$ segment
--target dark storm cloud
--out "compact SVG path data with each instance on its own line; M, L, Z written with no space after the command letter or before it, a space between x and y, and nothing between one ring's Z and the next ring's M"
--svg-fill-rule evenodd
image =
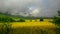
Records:
M42 16L46 17L50 17L56 15L57 13L58 8L60 8L60 0L0 0L0 12L3 12L4 13L8 11L9 13L9 14L13 15L17 15L28 16L38 16L39 17L41 16L44 17ZM31 7L35 7L36 8L31 8ZM29 10L31 9L33 9L34 10ZM29 8L30 8L30 9L29 9Z

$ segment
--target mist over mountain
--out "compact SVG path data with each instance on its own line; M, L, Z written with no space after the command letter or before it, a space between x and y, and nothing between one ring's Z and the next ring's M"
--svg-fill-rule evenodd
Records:
M0 12L5 13L7 13L11 15L19 15L27 17L29 16L30 17L52 17L56 15L57 15L57 10L59 9L60 11L60 0L0 0Z

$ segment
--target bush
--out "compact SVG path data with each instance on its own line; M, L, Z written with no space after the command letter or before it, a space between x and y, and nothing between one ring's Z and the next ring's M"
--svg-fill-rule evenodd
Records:
M43 21L43 18L40 18L40 21Z
M7 17L0 17L0 22L4 22L2 23L9 22L25 22L25 20L17 18L11 17L5 16ZM15 20L18 19L20 20Z
M6 23L2 23L4 24L0 24L1 25L0 29L1 27L0 34L9 34L9 33L11 30L11 25Z
M0 20L0 22L9 22L9 17L1 17Z
M14 22L16 21L11 18L10 19L10 22Z
M53 23L58 24L60 24L60 18L58 17L54 17L53 19Z
M20 22L25 22L25 20L21 19L20 18Z
M12 17L8 19L10 20L8 21L13 22L19 22L17 21Z
M15 21L11 18L9 17L1 17L0 20L0 22L13 22Z

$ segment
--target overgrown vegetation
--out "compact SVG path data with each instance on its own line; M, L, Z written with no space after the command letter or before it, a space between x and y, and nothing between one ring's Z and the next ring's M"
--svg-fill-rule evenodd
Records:
M11 25L7 23L3 23L1 24L0 25L0 34L9 34L11 30L11 26L10 28Z
M58 16L54 16L53 21L55 24L59 25L60 23L60 11L58 9Z
M24 22L26 21L17 17L8 16L1 13L0 14L0 22L4 22L2 23L8 22L6 23L11 22Z
M8 17L2 17L1 19L0 17L0 22L25 22L25 20L21 19L17 19L19 20Z
M43 21L45 19L41 18L40 17L40 21Z
M25 22L25 20L24 19L20 19L20 22Z
M53 21L55 24L60 24L60 18L56 17L55 18L54 16Z

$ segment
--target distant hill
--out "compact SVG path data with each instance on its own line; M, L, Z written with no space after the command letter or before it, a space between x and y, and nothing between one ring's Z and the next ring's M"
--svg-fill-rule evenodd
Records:
M25 17L20 15L16 15L15 17L15 15L11 15L7 13L1 13L0 11L0 17L10 17L14 18L25 19L33 19L30 17Z
M1 16L6 17L10 17L14 18L25 19L29 19L30 20L35 19L39 19L41 18L48 19L46 18L50 19L53 17L25 17L20 15L16 15L15 17L15 15L11 15L7 13L1 13L0 11L0 17L3 17Z

